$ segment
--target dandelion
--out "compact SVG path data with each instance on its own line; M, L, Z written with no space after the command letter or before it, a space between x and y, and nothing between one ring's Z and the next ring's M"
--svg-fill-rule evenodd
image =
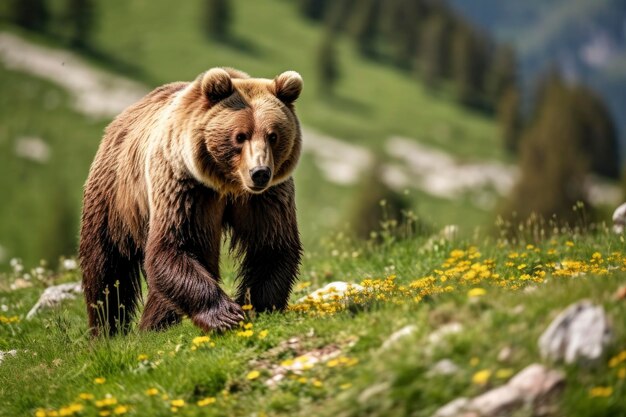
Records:
M117 399L113 397L106 397L105 399L99 400L95 402L95 406L98 408L104 408L102 407L112 406L117 404Z
M253 323L247 323L243 325L244 329L248 330L253 328Z
M472 357L469 362L470 366L474 367L478 365L480 363L480 359L477 357Z
M506 379L510 377L513 373L513 370L509 368L504 368L506 369L500 369L496 371L495 376L496 378L501 379Z
M113 413L116 415L120 415L124 414L128 412L128 407L124 405L119 405L113 409Z
M336 366L339 365L339 360L337 359L332 359L327 362L327 367L331 368Z
M237 332L237 336L245 338L249 338L253 336L254 332L254 331L249 329L247 330Z
M99 411L98 415L102 417L106 417L111 415L111 412L108 410L103 410Z
M149 359L147 358L149 358L147 354L142 354L138 355L138 361L145 361Z
M301 384L307 384L308 382L308 378L304 377L300 377L296 380Z
M343 390L349 389L352 385L352 383L344 383L339 386L340 389Z
M154 396L158 395L159 392L157 388L150 388L146 390L145 393L148 396Z
M94 395L90 393L80 393L79 396L80 399L85 400L90 400L94 399Z
M571 247L573 247L574 246L574 242L572 241L566 241L566 246Z
M106 378L102 377L98 377L94 379L94 383L96 384L100 384L100 385L105 383L106 382Z
M482 296L486 294L486 290L482 288L472 288L467 292L468 297L473 298Z
M265 339L269 332L267 331L269 330L263 330L258 333L258 338L261 339Z
M613 393L613 388L608 386L605 387L601 386L597 386L599 387L594 387L589 390L589 396L592 398L603 398L610 397Z
M38 408L35 413L35 417L46 417L47 415L46 409Z
M260 375L260 372L257 370L252 370L254 371L250 371L246 376L246 379L249 380L253 380L257 379Z
M312 385L317 388L321 388L323 385L322 381L321 381L317 379L313 379L311 382Z
M176 400L172 400L170 403L171 406L174 407L180 408L185 406L185 402L184 399L174 399Z
M492 372L488 369L484 369L477 372L472 376L472 382L477 385L485 385L489 380L491 376Z
M617 373L618 378L624 380L622 379L626 379L626 367L623 367L619 369Z
M214 397L207 397L203 399L198 401L197 404L198 406L203 407L212 404L216 402L216 398Z

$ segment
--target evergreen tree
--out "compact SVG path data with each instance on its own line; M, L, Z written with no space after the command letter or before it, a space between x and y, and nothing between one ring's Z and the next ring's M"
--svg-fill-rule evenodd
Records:
M487 93L493 102L497 103L504 94L509 92L511 88L515 87L517 83L517 63L515 51L511 46L506 44L497 47L489 69L489 73L487 83Z
M567 87L559 82L544 89L542 100L537 111L537 117L522 138L520 152L520 164L521 176L514 190L508 212L517 211L523 220L533 212L547 219L556 214L559 223L572 223L577 220L572 207L579 201L586 202L585 179L588 172L588 160L579 145L581 132L577 125L577 112L568 95Z
M334 37L332 34L324 37L318 51L317 64L317 69L320 89L320 93L333 95L336 84L340 77L340 73L339 64L335 47Z
M69 40L72 45L76 47L83 48L89 45L93 30L95 19L95 0L67 0L66 7L66 13L67 25L69 32Z
M50 14L45 0L12 0L11 9L12 20L18 25L31 30L44 31L46 28L50 18Z
M484 76L488 55L488 49L487 42L483 37L476 34L468 27L465 24L459 23L453 37L451 56L453 74L452 74L458 100L462 103L468 105L477 105L481 103L484 83Z
M450 42L450 21L440 12L436 12L429 16L423 26L420 37L419 56L419 68L425 82L431 86L441 79L446 77L449 73L448 69Z
M425 4L420 0L392 0L383 2L381 13L381 30L389 46L392 59L399 66L403 68L408 68L411 66L418 49L420 34L420 28L426 16L427 10Z
M326 14L329 4L328 0L299 0L299 5L300 11L302 15L312 20L323 20Z
M592 171L603 176L618 179L620 174L618 136L617 131L609 110L600 97L596 93L585 87L579 86L571 89L571 97L576 109L578 123L582 132L581 137L581 146L585 153L589 155Z
M521 111L521 98L519 90L512 84L505 92L503 92L498 100L496 109L497 113L497 118L501 136L503 140L505 149L512 153L518 152L518 143L522 128Z
M359 7L352 9L350 31L356 42L359 52L366 57L372 57L376 55L376 41L378 33L379 13L382 0L362 0L358 4Z
M233 17L232 15L231 4L229 0L205 0L204 4L203 23L203 27L206 34L210 37L217 40L224 40L228 38Z

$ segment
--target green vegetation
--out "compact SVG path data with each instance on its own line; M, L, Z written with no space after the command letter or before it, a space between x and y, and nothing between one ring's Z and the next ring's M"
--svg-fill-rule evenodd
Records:
M511 243L486 240L455 241L414 239L398 242L389 237L380 245L356 244L340 234L326 240L317 252L308 252L293 301L327 282L339 279L364 284L368 292L351 296L352 303L337 302L296 304L286 314L258 315L251 311L241 329L205 337L186 320L183 324L159 333L132 333L125 337L93 340L88 339L83 301L67 301L61 310L45 311L30 322L23 317L37 298L43 285L34 278L35 287L10 291L5 278L0 289L0 303L7 306L0 323L0 350L18 349L15 356L6 356L0 368L0 415L12 416L43 415L52 410L68 412L82 408L84 415L95 415L96 410L109 410L127 415L171 415L173 406L179 415L320 415L429 416L440 406L460 396L472 396L504 383L512 374L540 360L536 340L556 314L571 303L586 297L603 306L613 321L615 338L606 355L595 368L547 364L567 372L566 388L557 401L559 413L570 416L614 416L626 413L626 364L615 359L626 347L625 304L612 296L626 278L626 255L623 240L604 230L583 237L570 229L548 241ZM336 353L335 361L328 357L298 373L290 372L271 389L266 384L277 366L305 362L320 352ZM460 323L464 329L433 346L427 335L447 323ZM452 376L428 376L432 364L445 357L460 366ZM387 349L380 348L390 334L408 324L416 325L416 331ZM46 283L77 280L75 272L62 270L59 274L39 273ZM378 395L363 396L363 390L383 382L387 387ZM224 273L226 284L232 292L234 267L227 263ZM505 346L513 350L510 358L498 361L498 354Z

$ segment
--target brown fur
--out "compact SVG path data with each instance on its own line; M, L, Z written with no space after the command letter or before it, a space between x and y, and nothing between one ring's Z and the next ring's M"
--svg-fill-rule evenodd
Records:
M257 311L281 310L285 308L298 271L302 251L296 219L295 192L291 176L300 155L301 134L293 103L300 93L302 82L296 73L286 72L271 80L249 78L247 74L231 69L211 69L190 83L171 83L158 88L119 115L108 127L91 168L85 188L79 253L90 326L95 335L103 328L110 333L126 330L136 310L140 296L140 270L146 275L149 291L140 324L141 329L161 329L178 322L186 314L203 330L231 328L243 318L241 307L247 295ZM241 258L240 281L235 303L220 289L219 254L223 231L230 231L232 252ZM250 178L251 169L258 165L269 166L272 174L269 184L261 190Z

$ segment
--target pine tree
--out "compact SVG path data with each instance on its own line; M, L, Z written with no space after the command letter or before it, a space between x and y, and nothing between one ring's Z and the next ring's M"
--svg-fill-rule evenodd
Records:
M11 11L12 20L18 25L30 30L41 31L45 31L50 18L50 13L45 0L12 0Z
M326 14L329 4L328 0L299 0L299 5L300 11L302 15L312 20L317 20L315 21L323 20Z
M512 84L508 89L501 94L498 100L496 108L498 124L505 149L512 153L518 152L518 143L522 128L521 109L521 96L519 90Z
M611 178L618 179L620 174L618 137L617 130L608 108L597 94L584 86L578 86L571 89L571 99L575 106L579 125L582 132L581 139L581 146L585 153L590 156L591 170L596 173Z
M425 82L431 86L441 79L446 77L449 73L448 69L450 44L450 22L442 12L437 12L430 15L423 26L420 37L419 56L419 68Z
M391 56L396 65L403 68L409 68L412 64L418 50L420 35L420 28L426 16L427 10L425 4L420 0L390 0L382 3L381 18L381 31L389 47Z
M376 41L378 34L379 13L382 0L363 0L359 3L359 7L352 10L350 31L356 42L359 52L366 57L372 57L376 56Z
M570 99L567 87L560 83L555 83L544 89L542 100L536 113L537 117L522 138L520 150L520 164L521 176L515 188L506 214L516 210L522 219L527 218L532 212L546 219L556 215L559 222L570 224L578 220L572 208L579 200L586 203L585 180L588 170L588 160L579 145L581 132L577 124L577 113L574 105Z
M515 51L510 45L505 44L498 47L495 52L489 70L487 85L487 93L493 102L497 103L501 97L517 84L517 63Z
M65 17L66 15L67 25L69 32L69 40L72 45L79 48L83 48L89 45L94 27L95 17L95 0L67 0Z
M484 83L484 74L486 66L488 52L486 40L473 32L470 28L463 24L458 24L453 37L451 58L452 62L452 74L458 100L465 105L477 105L481 103Z
M233 19L230 0L205 0L204 5L203 22L203 27L206 34L210 37L217 40L224 40L228 38L230 34L230 27Z
M331 34L324 37L318 51L317 61L318 79L321 94L326 94L333 95L335 86L341 75L335 47L335 40L334 35Z

